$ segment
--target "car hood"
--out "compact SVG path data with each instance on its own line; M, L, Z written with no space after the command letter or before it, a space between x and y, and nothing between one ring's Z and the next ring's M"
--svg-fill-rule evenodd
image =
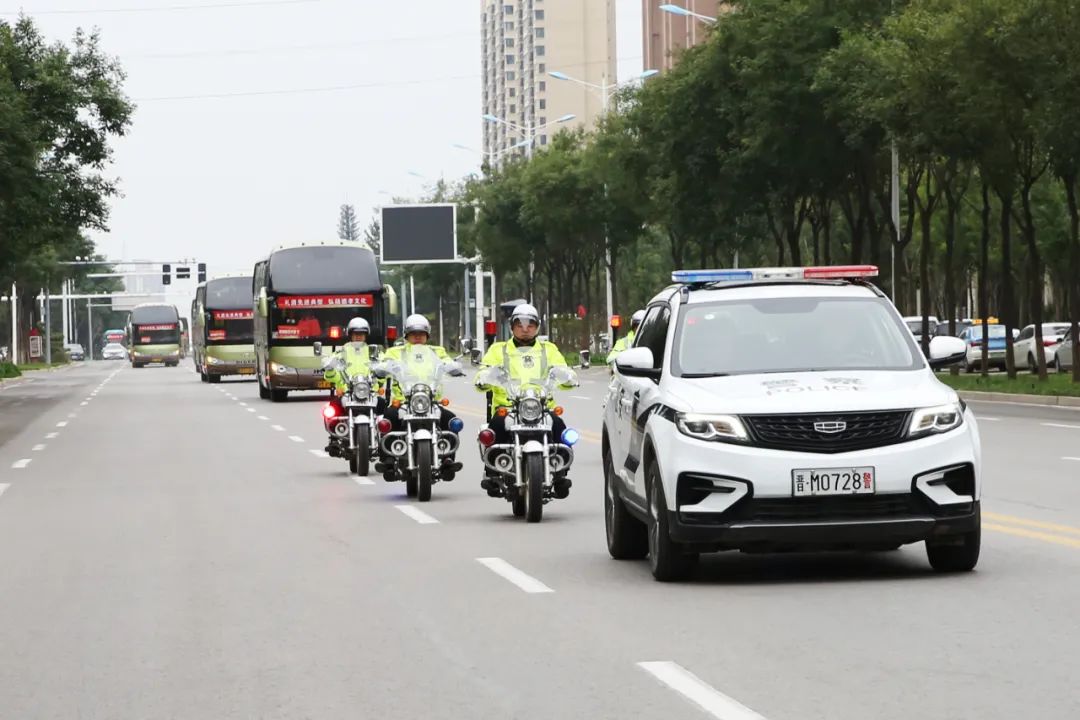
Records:
M928 370L911 371L882 371L785 373L693 379L666 377L667 389L677 410L725 414L774 414L870 411L929 407L958 401L956 393L936 379Z

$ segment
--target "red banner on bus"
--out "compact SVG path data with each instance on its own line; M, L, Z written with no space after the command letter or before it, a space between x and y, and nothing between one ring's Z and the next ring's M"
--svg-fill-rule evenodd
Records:
M333 307L358 307L369 308L374 306L374 296L370 294L355 294L353 295L330 295L280 296L276 298L276 307L283 309L324 308Z
M145 324L137 326L138 330L143 331L157 331L174 330L178 327L177 324Z
M229 320L248 320L253 319L253 310L249 309L241 309L237 310L215 310L211 311L213 319L222 321Z
M225 339L226 335L225 330L217 329L211 329L208 333L209 340L220 340Z

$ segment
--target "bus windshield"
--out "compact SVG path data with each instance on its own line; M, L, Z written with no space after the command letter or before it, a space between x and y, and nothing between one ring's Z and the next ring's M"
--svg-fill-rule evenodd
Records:
M269 272L270 282L275 293L303 295L308 294L341 294L361 291L368 292L381 292L382 285L377 265L371 252L362 247L328 246L316 246L284 249L276 252L270 257Z
M219 309L251 309L253 305L252 296L252 277L247 277L212 279L206 286L205 308L209 310Z

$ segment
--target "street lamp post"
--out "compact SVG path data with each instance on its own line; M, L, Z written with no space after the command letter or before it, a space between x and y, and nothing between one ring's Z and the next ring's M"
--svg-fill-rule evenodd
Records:
M709 24L717 23L717 18L697 13L675 4L661 4L658 9L673 15L696 18L700 21Z
M601 115L605 117L609 109L611 99L614 93L619 88L620 83L608 84L606 72L602 77L602 83L598 85L572 77L560 71L553 71L548 74L561 81L573 82L593 90L599 91L601 98ZM613 299L613 285L611 267L611 256L610 243L605 223L605 235L604 239L605 253L605 275L607 316L609 320L614 314ZM659 73L658 69L649 69L621 84L630 83L646 79ZM608 321L608 348L614 347L614 330ZM607 186L605 181L604 191L606 196Z

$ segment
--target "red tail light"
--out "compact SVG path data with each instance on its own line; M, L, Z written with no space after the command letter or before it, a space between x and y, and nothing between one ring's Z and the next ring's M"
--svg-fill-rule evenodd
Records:
M393 343L397 339L398 333L396 326L389 326L386 330L386 337L388 344Z
M330 339L340 339L342 336L342 328L339 326L332 326L329 331L329 335Z
M376 425L378 429L381 434L385 434L391 431L392 427L391 423L388 419L384 418L380 418Z
M324 407L322 412L325 418L330 419L336 417L336 409L333 404L328 404Z
M1057 344L1059 340L1053 339L1043 339L1043 347L1051 347Z
M478 442L485 447L489 447L495 443L495 433L490 429L486 428L478 433Z

